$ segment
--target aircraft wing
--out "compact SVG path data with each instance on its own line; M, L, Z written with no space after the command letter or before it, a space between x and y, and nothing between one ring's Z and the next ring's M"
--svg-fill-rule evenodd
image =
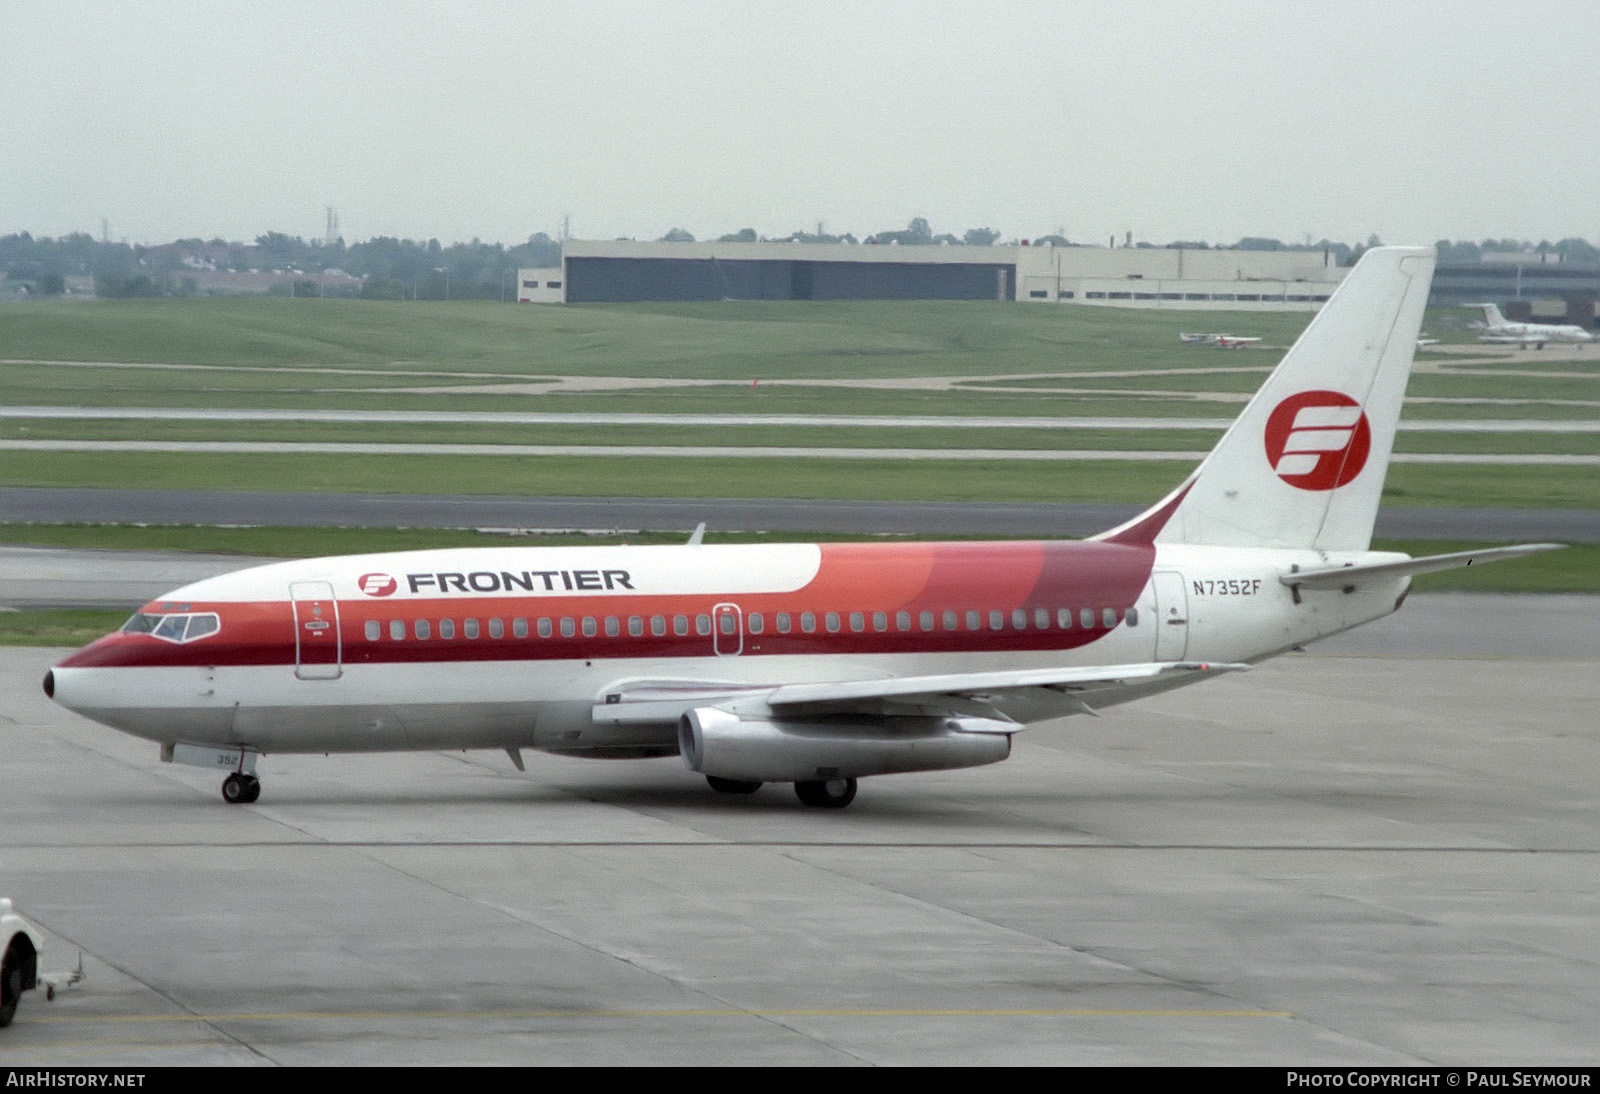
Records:
M845 710L890 714L915 708L921 713L939 712L962 716L980 713L990 716L1019 700L1032 707L1058 708L1058 713L1096 713L1084 699L1098 692L1158 681L1175 684L1199 674L1238 671L1249 667L1243 663L1153 662L1106 666L1009 670L830 682L762 685L650 680L621 681L607 687L591 712L597 724L659 724L675 722L683 713L698 707L715 707L738 714L798 718ZM1022 728L1009 720L1006 731Z

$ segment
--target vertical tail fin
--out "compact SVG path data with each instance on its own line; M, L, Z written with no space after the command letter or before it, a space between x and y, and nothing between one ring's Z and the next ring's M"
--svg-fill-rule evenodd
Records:
M1507 321L1495 303L1482 303L1477 306L1483 311L1486 325L1491 331L1506 325Z
M1219 443L1184 484L1141 516L1095 538L1111 541L1364 551L1369 545L1435 261L1432 248L1384 247L1368 251L1297 340Z

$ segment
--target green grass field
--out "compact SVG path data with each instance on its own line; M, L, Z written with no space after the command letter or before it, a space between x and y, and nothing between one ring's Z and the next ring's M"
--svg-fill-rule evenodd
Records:
M14 405L586 411L598 412L1171 417L1174 429L1148 433L1113 431L626 427L0 420L0 439L312 440L483 443L1196 450L1210 447L1216 432L1183 428L1185 419L1231 417L1280 355L1308 320L1306 313L1205 313L967 302L739 302L543 307L471 302L398 303L252 298L136 301L34 301L0 306L0 403ZM871 462L816 459L631 459L615 457L303 456L8 452L0 460L0 484L21 485L468 493L1111 501L1144 502L1162 494L1188 470L1186 457L1169 463ZM1415 376L1411 394L1451 401L1412 403L1408 417L1593 419L1600 410L1600 372L1552 352L1514 370L1433 353L1452 371ZM1589 506L1600 503L1594 468L1475 468L1396 466L1387 499L1391 504ZM1401 434L1399 452L1600 454L1600 434ZM699 385L546 392L552 377L704 381ZM1178 332L1196 329L1260 336L1263 345L1233 352L1180 344Z

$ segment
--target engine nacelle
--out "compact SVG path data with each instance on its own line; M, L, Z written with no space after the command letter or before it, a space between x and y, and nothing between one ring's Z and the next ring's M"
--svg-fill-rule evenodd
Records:
M979 766L1007 759L1015 724L977 718L848 716L789 721L745 719L721 709L707 707L690 710L680 718L678 736L680 753L689 770L717 778L756 782L797 782Z

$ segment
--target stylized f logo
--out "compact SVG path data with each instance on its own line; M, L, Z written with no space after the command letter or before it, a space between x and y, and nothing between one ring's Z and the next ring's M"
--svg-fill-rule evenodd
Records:
M1331 490L1352 481L1366 464L1371 444L1371 427L1359 404L1347 395L1331 391L1309 391L1293 395L1281 402L1268 418L1264 439L1266 454L1275 472L1288 484L1304 490Z
M359 590L368 596L381 597L390 595L396 591L398 587L396 579L389 575L381 573L370 573L361 576L358 581Z

